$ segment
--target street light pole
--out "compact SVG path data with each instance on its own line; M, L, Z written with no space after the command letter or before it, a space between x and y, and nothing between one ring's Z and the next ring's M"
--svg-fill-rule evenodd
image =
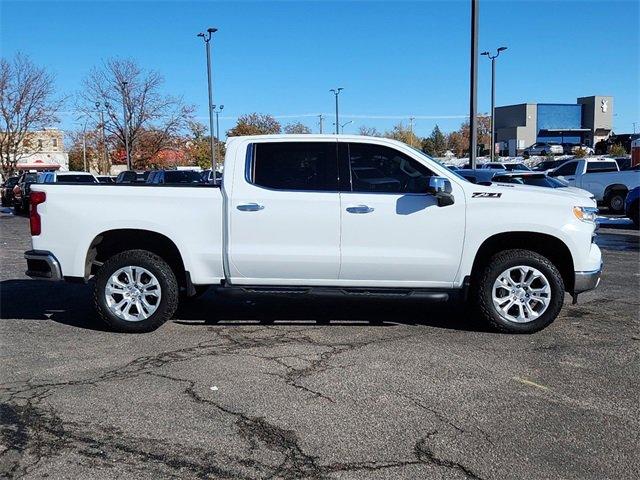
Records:
M220 139L219 130L219 115L222 111L224 109L224 105L220 105L218 110L216 110L216 104L212 107L214 108L216 125L216 139L219 143Z
M323 114L319 114L318 116L319 120L319 133L322 134L323 132L323 122L324 118Z
M333 92L335 97L335 116L336 134L339 134L339 126L340 128L339 119L339 108L338 97L340 93L343 89L344 88L340 87L336 89L331 89L330 92Z
M89 119L86 119L83 128L83 161L84 171L88 172L87 166L86 149L86 128L88 120Z
M410 142L410 146L413 146L413 136L414 138L413 131L413 123L415 119L415 117L411 116L409 117L410 129L410 139L409 137Z
M495 156L495 65L495 61L501 52L507 49L507 47L498 47L496 54L492 56L489 51L482 52L481 55L486 56L491 59L492 69L491 92L491 157L491 161L493 161Z
M202 37L205 43L207 62L208 93L208 100L210 131L210 139L211 157L212 169L215 179L216 163L216 156L214 140L214 131L213 127L214 125L213 114L214 116L212 77L211 64L210 41L213 33L217 32L217 28L207 28L207 34L199 32L198 37Z
M126 94L126 89L128 82L124 81L122 83L123 111L123 118L124 124L123 128L125 148L127 167L128 170L132 170L132 166L129 149L128 126Z
M106 141L105 130L104 117L104 113L101 107L101 103L96 101L95 106L99 113L100 118L101 132L101 138L103 146L104 162L105 168L108 164L108 155Z
M349 120L351 121L345 122L346 123L340 125L342 135L343 133L344 135L344 128L345 126L350 124L353 123L353 120Z
M470 82L470 116L469 121L470 125L469 146L469 154L470 168L476 169L477 143L477 71L478 49L478 27L479 5L479 0L471 0L471 41Z

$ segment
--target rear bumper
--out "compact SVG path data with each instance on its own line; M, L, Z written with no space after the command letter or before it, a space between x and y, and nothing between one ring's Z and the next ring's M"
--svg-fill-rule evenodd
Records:
M25 252L24 257L27 261L27 268L26 275L32 278L41 279L45 279L55 281L63 280L60 264L51 252L39 250L32 250Z
M575 272L574 289L574 294L576 294L595 289L599 284L603 265L602 262L597 270L589 271L583 271Z

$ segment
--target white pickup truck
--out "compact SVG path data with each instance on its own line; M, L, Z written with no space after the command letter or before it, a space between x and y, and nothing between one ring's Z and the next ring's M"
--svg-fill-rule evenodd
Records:
M640 171L636 170L619 171L619 167L615 159L599 158L593 159L576 159L570 160L548 173L548 175L563 180L571 186L587 190L595 196L597 202L606 206L614 213L622 213L624 209L626 196L629 191L640 185Z
M358 136L308 135L233 137L228 142L222 186L118 185L33 185L30 218L33 249L25 253L30 277L84 282L94 277L96 311L111 329L128 332L152 331L174 315L179 297L194 296L209 286L268 294L308 294L323 290L342 295L418 297L434 302L471 300L479 316L505 332L534 332L550 324L560 312L566 292L574 295L597 287L602 266L600 249L594 242L596 207L594 200L557 189L518 185L474 185L408 145L387 139Z

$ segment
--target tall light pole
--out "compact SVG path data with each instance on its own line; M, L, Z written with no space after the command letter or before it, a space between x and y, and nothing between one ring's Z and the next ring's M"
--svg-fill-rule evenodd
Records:
M216 129L216 134L215 132L216 137L216 141L220 142L219 127L219 115L222 111L224 109L224 105L220 105L218 110L216 110L217 105L213 105L215 115Z
M203 38L205 45L207 61L208 94L209 121L210 125L210 139L211 157L212 169L215 179L216 163L216 156L214 142L214 125L213 114L214 116L212 77L211 63L210 42L213 33L217 32L217 28L208 28L206 34L201 32L197 36Z
M482 52L481 55L486 56L491 60L492 71L491 90L491 146L490 144L491 152L491 161L495 160L494 159L495 153L495 61L502 51L506 50L508 47L499 47L495 55L491 55L489 51Z
M476 169L477 143L477 77L478 43L478 27L479 5L479 0L471 0L471 32L470 65L470 116L469 121L470 125L469 146L469 158L470 168Z
M335 97L335 118L336 134L339 134L339 129L340 125L339 120L339 106L338 97L340 93L343 89L344 88L340 87L336 89L331 89L330 92L333 92Z
M353 123L353 119L342 124L340 124L340 130L343 135L344 133L344 127L348 125Z
M319 120L319 133L322 134L323 132L323 124L324 116L323 114L319 114L318 116Z
M123 81L122 84L122 90L123 112L123 128L125 148L127 167L128 170L132 170L132 166L131 161L129 149L129 139L127 109L127 98L126 89L129 82Z
M88 120L89 119L86 119L83 128L83 161L84 171L88 172L87 166L86 147L86 128Z
M101 138L103 146L103 152L104 156L105 168L108 164L108 154L107 149L105 132L104 113L101 107L101 102L95 102L96 109L98 110L100 118L101 132ZM108 108L108 104L105 104L106 108Z

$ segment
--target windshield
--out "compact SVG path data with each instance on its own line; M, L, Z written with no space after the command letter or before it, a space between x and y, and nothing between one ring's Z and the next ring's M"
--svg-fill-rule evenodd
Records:
M516 163L518 164L504 164L504 167L509 171L530 171L530 169L525 165L521 163Z
M18 180L18 177L12 177L8 179L7 180L5 185L8 187L12 187L16 185Z

